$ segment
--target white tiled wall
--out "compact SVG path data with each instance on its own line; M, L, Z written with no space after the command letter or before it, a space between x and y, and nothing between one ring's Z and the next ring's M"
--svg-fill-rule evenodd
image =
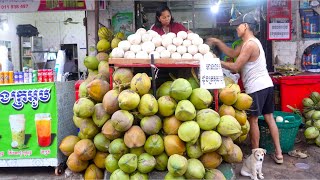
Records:
M85 11L63 11L59 12L46 12L24 13L13 13L7 14L8 17L9 31L7 32L0 31L0 40L8 40L12 41L12 47L13 63L15 67L15 71L19 69L19 40L16 34L16 26L20 24L30 24L38 28L39 33L43 36L43 47L46 49L53 48L57 50L60 49L60 44L77 44L78 48L78 52L79 66L80 71L84 71L83 60L85 56L86 52L86 43L86 37L85 28L82 23L85 16ZM80 22L77 24L71 24L65 25L62 21L68 18L72 18L76 22Z

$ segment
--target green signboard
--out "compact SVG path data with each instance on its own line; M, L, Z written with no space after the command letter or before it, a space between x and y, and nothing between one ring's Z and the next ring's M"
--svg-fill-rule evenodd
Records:
M17 84L0 86L0 129L1 127L0 136L0 159L31 159L35 158L39 159L48 158L57 158L57 127L58 117L57 112L56 89L54 83L38 83L36 84Z

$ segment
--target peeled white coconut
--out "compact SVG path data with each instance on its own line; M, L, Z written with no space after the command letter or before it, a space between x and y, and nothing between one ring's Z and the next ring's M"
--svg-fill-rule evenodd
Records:
M165 50L166 50L166 48L162 46L160 46L156 48L156 50L159 54L160 53Z
M187 32L183 31L180 31L177 33L177 37L179 37L183 39L186 39L188 36Z
M171 54L168 50L164 50L160 53L160 57L163 58L170 58Z
M152 39L152 43L154 43L155 47L158 47L162 45L162 38L160 36L156 36Z
M148 30L147 33L151 35L153 37L159 36L159 35L156 31L152 30Z
M187 39L191 41L197 37L195 33L188 33Z
M161 36L162 40L163 39L167 37L167 36L168 35L164 34L162 35Z
M167 50L171 53L176 52L176 46L172 44L170 44L169 46L168 44Z
M136 53L138 52L141 51L141 45L139 45L133 44L132 46L131 44L130 51L134 51L132 52Z
M136 32L136 34L140 34L141 35L147 33L146 29L142 28L139 28Z
M174 59L181 59L181 54L177 52L175 52L171 54L171 58Z
M149 54L149 58L151 58L151 54L155 55L154 56L154 59L159 59L160 57L160 53L156 51L151 52Z
M187 52L187 48L184 46L178 46L177 48L177 52L181 54L181 55Z
M147 34L142 34L141 38L143 43L144 42L145 42L153 40L152 39L152 35L145 33Z
M174 39L172 40L174 45L177 46L178 46L182 45L183 41L183 39L179 37L174 37L176 38L172 38Z
M141 46L142 50L147 52L148 53L149 53L155 50L155 46L154 43L150 42L152 41L146 41L148 42L144 42Z
M127 40L122 40L124 41L120 41L118 45L118 47L124 50L124 51L128 51L130 49L131 43Z
M282 116L277 116L276 118L276 122L283 122L284 120Z
M200 38L195 38L192 40L192 44L197 46L203 44L203 39L199 37Z
M144 51L140 51L136 53L136 58L139 59L148 59L149 56L147 52Z
M137 45L141 43L141 35L139 34L132 34L128 36L127 40L133 45Z
M191 45L193 43L189 40L184 40L183 42L183 46L186 46L187 47Z
M188 53L190 53L192 55L196 54L197 52L198 54L198 47L195 45L191 45L186 49L188 49Z
M126 51L124 55L124 58L133 59L136 57L134 52L130 51Z
M210 47L206 44L200 44L198 47L199 52L204 55L205 54L209 52L210 51Z
M162 46L166 47L171 44L172 44L172 39L168 37L167 37L163 39L162 40Z
M198 60L203 60L203 55L200 53L196 53L193 57L193 59Z
M209 53L204 54L203 59L205 60L209 60L215 57L213 55L211 52L207 52Z
M192 59L193 57L190 53L186 53L182 55L182 59Z
M166 37L170 37L172 39L176 37L176 34L171 32L170 32L166 34Z
M123 58L124 56L124 50L121 48L117 47L113 49L111 53L111 56L114 58Z

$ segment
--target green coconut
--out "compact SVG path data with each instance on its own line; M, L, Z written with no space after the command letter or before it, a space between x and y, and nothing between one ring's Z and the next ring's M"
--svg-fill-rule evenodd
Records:
M185 79L181 78L177 78L179 79L174 80L170 88L170 96L174 98L174 99L178 101L180 100L184 100L188 99L192 92L192 88L190 83Z
M169 172L170 173L174 176L180 176L184 175L187 170L188 166L188 162L186 158L183 156L176 154L169 156L169 158L167 168Z
M112 174L111 173L110 180L129 180L129 174L128 174L124 172L120 169L115 170Z
M162 126L162 122L159 116L155 115L151 116L147 116L141 119L140 124L140 126L145 133L149 135L156 134L161 130Z
M80 98L74 103L73 110L74 114L78 117L83 118L88 118L92 116L94 112L94 104L90 99L86 98Z
M178 130L178 135L180 139L186 142L188 142L195 143L197 140L200 134L200 128L197 122L193 121L186 121L181 124Z
M92 116L93 121L98 127L102 127L105 123L106 121L110 119L111 116L108 114L107 113L104 108L102 103L99 103L94 106L94 112Z
M211 105L213 100L213 96L211 94L207 89L201 88L196 88L195 90L194 88L190 97L190 102L194 105L197 110L199 110L207 108Z
M141 115L146 116L150 116L156 114L158 111L158 103L156 99L153 95L149 94L146 94L141 97L140 102L138 106L138 110Z
M153 134L155 135L152 135L148 137L144 146L145 151L149 154L154 156L159 155L164 152L164 142L161 136L157 134Z
M168 160L168 156L164 151L163 153L155 157L156 161L156 164L155 169L157 169L159 171L165 171L167 167Z
M159 98L163 96L171 95L170 94L170 88L173 82L174 81L168 81L162 84L161 85L157 90L156 93L156 97Z
M183 176L176 176L169 172L165 175L164 180L184 180L187 179Z
M205 169L202 163L197 159L191 158L193 159L188 159L188 167L186 173L183 175L188 179L202 179L205 175Z
M211 109L201 109L203 110L198 111L196 116L196 120L199 125L199 127L203 130L211 130L216 128L216 127L219 123L220 122L220 118L219 114L215 111Z
M148 180L149 179L148 174L144 174L138 171L134 172L134 173L130 175L130 180Z
M149 77L146 73L137 73L132 79L130 85L131 90L135 91L136 92L141 96L148 93L151 87L151 81Z
M116 155L110 154L106 157L105 162L105 167L107 171L111 173L118 169L119 169L118 163L118 159L114 156Z
M130 153L135 154L138 156L139 156L143 153L145 153L144 147L142 146L143 147L131 148L130 149Z
M304 132L305 138L308 139L314 139L318 137L319 135L319 130L315 127L312 126L312 127L307 128Z
M132 126L134 118L132 114L128 111L124 110L118 110L113 114L111 118L111 122L113 126L116 130L120 132L124 132L128 130Z
M163 96L158 99L159 114L166 117L171 115L174 114L177 104L175 100L169 96Z
M190 142L186 143L187 153L188 157L192 158L196 158L196 159L201 157L203 153L201 149L200 143L199 139L196 143L192 143Z
M110 144L110 140L105 136L101 133L98 133L94 138L94 143L97 149L102 152L108 152L108 149Z
M238 138L242 133L241 129L241 125L239 123L233 116L229 115L225 115L220 118L220 122L217 127L217 131L222 135L225 136L230 137L234 140Z
M113 156L117 159L120 159L123 155L128 153L129 152L129 148L125 145L124 140L122 138L118 138L114 140L110 143L109 148L109 153L115 155Z
M225 176L224 175L220 170L216 169L207 169L206 172L204 179L211 180L226 180Z
M98 68L99 63L98 59L94 56L86 56L84 60L84 64L86 68L93 70L97 70Z
M314 103L312 99L310 98L304 98L302 101L304 107L310 107L314 106Z
M123 90L119 95L118 97L119 107L123 110L132 110L138 107L138 106L140 102L140 98L139 94L132 90L128 89L127 90Z
M138 171L142 173L146 173L145 174L150 172L155 168L156 164L156 159L151 155L147 153L144 153L140 155L138 159Z
M126 154L121 157L118 162L118 165L121 170L126 173L131 173L133 172L137 169L138 165L138 157L134 154L132 154L128 153L130 154Z
M200 139L201 149L203 153L211 152L215 151L220 147L222 143L222 139L220 135L220 134L215 131L211 130L212 131L206 131L202 132Z
M193 120L196 116L196 111L194 106L190 101L186 100L183 100L179 101L175 111L175 115L178 120L185 121Z

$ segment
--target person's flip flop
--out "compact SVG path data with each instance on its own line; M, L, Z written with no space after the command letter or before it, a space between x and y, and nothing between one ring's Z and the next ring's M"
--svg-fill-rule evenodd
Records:
M277 164L282 164L283 162L283 158L279 159L280 158L277 158L275 154L272 154L271 157Z
M295 157L303 159L308 157L308 155L307 154L302 152L299 150L293 150L289 152L288 151L288 155L294 157Z

